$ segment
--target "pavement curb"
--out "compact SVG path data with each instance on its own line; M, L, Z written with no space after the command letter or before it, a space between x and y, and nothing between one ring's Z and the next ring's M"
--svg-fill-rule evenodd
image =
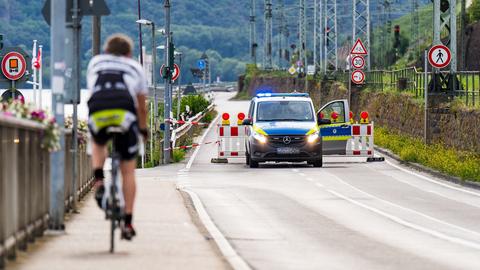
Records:
M200 221L215 242L218 248L225 259L232 268L236 270L252 270L252 268L241 258L215 224L206 211L200 199L197 194L192 191L180 186L177 186L178 190L184 193L189 197L198 216Z
M452 176L446 174L433 169L427 167L417 163L414 163L402 160L399 156L395 154L390 150L375 146L375 150L382 154L387 156L395 160L404 165L417 170L423 172L430 174L442 180L452 183L456 184L473 189L480 190L480 183L460 179L460 178Z

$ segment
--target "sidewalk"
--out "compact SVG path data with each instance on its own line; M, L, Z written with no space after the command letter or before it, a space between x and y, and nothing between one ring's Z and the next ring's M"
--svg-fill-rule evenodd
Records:
M91 270L106 269L118 270L181 269L231 269L216 250L214 243L210 243L207 236L194 224L181 195L176 189L175 182L180 165L172 165L167 167L137 170L137 201L135 209L134 223L138 233L133 242L117 241L116 253L112 255L108 252L109 248L109 223L104 219L104 215L96 205L91 194L79 205L80 214L71 215L66 224L66 233L59 235L47 235L39 239L34 245L30 245L27 253L20 253L16 261L8 265L7 269L24 270Z

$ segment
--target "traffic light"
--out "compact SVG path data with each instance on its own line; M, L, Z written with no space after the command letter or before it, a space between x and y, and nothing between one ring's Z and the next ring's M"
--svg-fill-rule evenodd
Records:
M394 28L394 36L395 40L394 43L394 48L398 48L400 45L400 25L395 25Z
M4 45L3 42L3 34L0 34L0 50L2 50Z
M173 43L171 41L169 44L169 68L172 73L174 69L175 59L174 54L175 56L175 47Z

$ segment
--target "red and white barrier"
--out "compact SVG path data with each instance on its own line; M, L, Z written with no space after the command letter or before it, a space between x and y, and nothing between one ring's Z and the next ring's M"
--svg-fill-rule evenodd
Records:
M351 124L352 132L352 138L347 141L346 156L364 157L374 157L374 126L373 122L370 124Z
M230 122L229 115L225 113L222 116L222 124L218 126L217 132L218 134L218 149L217 158L212 160L212 162L219 162L221 161L225 162L229 158L244 158L246 154L245 144L246 130L246 126L241 125L241 121L244 117L244 113L240 113L237 122L238 126L231 126L226 124Z

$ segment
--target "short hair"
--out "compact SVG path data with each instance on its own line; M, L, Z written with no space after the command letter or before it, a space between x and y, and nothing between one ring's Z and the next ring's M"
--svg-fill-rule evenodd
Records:
M107 39L104 45L104 50L106 53L118 56L127 56L131 54L133 50L133 42L131 38L126 35L122 34L114 34L107 38Z

